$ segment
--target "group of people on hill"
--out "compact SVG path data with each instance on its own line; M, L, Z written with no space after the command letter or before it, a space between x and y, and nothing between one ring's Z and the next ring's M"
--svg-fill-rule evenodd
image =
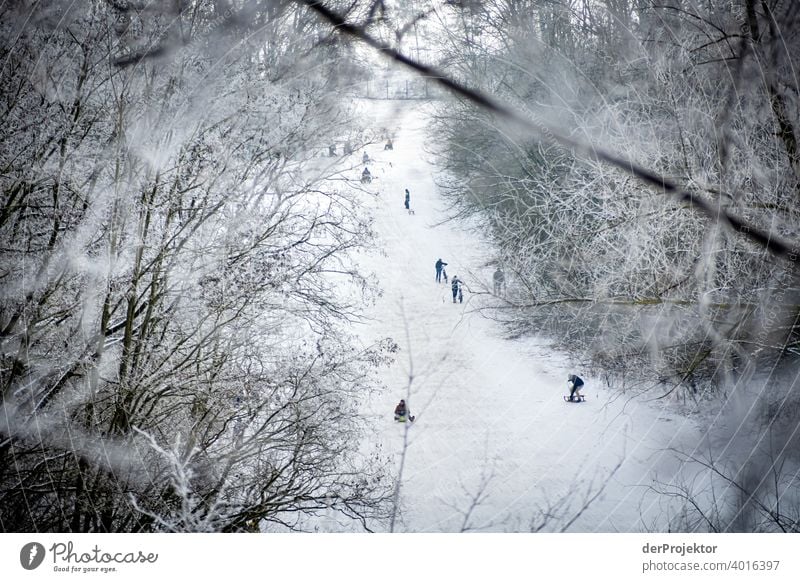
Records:
M362 156L362 162L365 166L361 175L361 183L368 184L372 182L372 175L367 165L371 160L367 152L365 151ZM391 137L389 137L384 147L384 150L393 150L393 143ZM334 156L335 154L335 144L329 147L329 155ZM409 197L408 190L406 190L406 209L410 211L408 204L409 203L408 198ZM349 141L344 152L348 154L353 151L349 148Z
M568 396L563 396L567 402L584 402L584 396L581 391L585 382L578 376L570 373L567 380ZM415 417L410 415L406 401L401 399L394 412L395 421L401 422L414 421ZM505 290L505 276L501 267L497 266L493 274L494 294L498 295ZM448 284L448 276L445 268L448 264L439 257L435 263L435 282ZM463 302L462 281L455 275L450 282L453 302Z
M445 268L448 264L439 257L435 263L435 282L440 283L450 283L453 303L463 303L463 282L455 275L450 281ZM583 380L575 374L569 374L567 384L569 391L569 396L564 398L571 402L581 402L584 398L581 389L584 385ZM416 419L410 412L405 400L401 399L394 409L394 420L398 422L412 422ZM505 291L506 282L503 270L498 265L493 274L493 290L495 295L499 295ZM409 214L413 212L410 206L410 192L407 187L404 191L404 207ZM365 165L361 178L362 183L370 183L372 179L369 169ZM392 150L394 146L390 137L384 146L384 150ZM365 151L361 161L367 165L370 160L369 156Z
M454 303L458 302L463 303L463 296L462 281L455 275L450 283ZM443 279L445 284L448 283L448 276L444 267L448 264L440 258L435 262L435 268L436 274L435 279L437 283L440 283Z
M362 157L362 162L365 166L361 174L360 180L362 184L371 184L373 177L367 165L371 161L372 161L368 153L364 150ZM415 214L414 210L411 209L410 200L410 192L407 187L404 192L404 209L410 214ZM388 137L383 151L393 150L393 143L391 137ZM335 156L335 144L330 149L330 154Z
M498 266L493 274L494 294L499 296L505 289L505 276L501 268ZM463 291L462 289L463 283L456 275L451 282L451 288L453 296L453 302L463 302ZM448 281L448 277L444 267L448 264L440 258L435 262L435 279L438 284L443 280L446 284Z
M567 385L570 392L568 397L563 397L570 402L583 402L585 398L580 389L584 386L584 381L578 376L574 374L569 374ZM410 414L410 410L404 399L401 399L399 403L395 408L394 413L394 420L398 422L413 422L416 417Z

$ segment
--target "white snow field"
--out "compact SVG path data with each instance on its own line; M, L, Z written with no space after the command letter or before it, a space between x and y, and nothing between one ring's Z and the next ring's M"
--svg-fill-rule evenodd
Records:
M680 465L666 449L699 442L702 436L689 422L654 403L645 403L605 391L599 380L570 367L567 357L548 347L544 339L505 340L500 325L474 311L481 298L469 292L477 288L477 277L489 282L494 268L486 265L493 249L455 222L444 222L447 212L435 186L436 170L425 151L426 107L422 102L364 101L364 115L394 133L394 150L384 151L383 142L366 147L375 180L367 187L374 195L378 251L363 264L376 273L384 293L360 331L365 343L389 336L401 347L385 378L387 389L371 399L365 406L382 452L394 460L398 474L404 449L398 515L393 532L529 531L612 532L666 531L679 506L649 489L655 482L668 483L679 474ZM440 256L447 264L447 274L465 280L464 304L453 304L449 285L435 283L434 263ZM579 405L563 402L568 372L583 376L587 401ZM392 409L404 397L417 420L412 424L395 423ZM410 189L412 216L403 207L405 187ZM362 166L351 171L356 179ZM372 524L378 532L387 526Z

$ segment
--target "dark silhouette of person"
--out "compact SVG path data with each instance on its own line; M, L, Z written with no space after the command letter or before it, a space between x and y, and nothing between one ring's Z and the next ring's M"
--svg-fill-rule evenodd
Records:
M412 422L414 421L415 417L411 416L405 401L401 399L399 403L396 407L394 411L394 420L400 422L406 422L406 418L407 419Z
M494 289L494 294L497 295L501 292L504 286L505 280L504 274L499 265L493 275Z
M410 209L410 193L408 189L405 189L405 199L404 206L405 204L405 209L408 210Z
M584 381L579 377L573 374L568 374L568 385L570 392L568 400L573 402L573 399L579 400L583 397L579 390L584 386Z
M393 150L393 144L391 139L390 137L387 141L387 142L385 145L384 150Z
M361 182L364 183L370 183L372 178L370 171L365 167L362 173L361 178Z
M440 258L435 262L436 277L435 279L437 283L441 282L442 273L443 271L443 267L447 265L447 263L443 262L441 258Z
M456 301L463 302L462 283L460 279L456 276L454 276L451 283L451 287L453 300L453 303L456 303Z

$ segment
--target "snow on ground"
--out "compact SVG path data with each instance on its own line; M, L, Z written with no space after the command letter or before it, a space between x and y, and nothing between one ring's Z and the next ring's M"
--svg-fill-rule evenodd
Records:
M409 432L400 495L402 512L394 531L432 532L564 530L576 532L667 531L667 521L678 510L648 488L655 479L668 483L680 467L664 449L700 438L688 422L654 405L630 400L603 389L599 380L570 367L567 357L539 339L505 340L499 325L474 311L479 298L466 291L463 304L452 304L449 285L434 282L434 262L441 256L449 276L459 275L468 287L477 288L469 272L490 280L493 268L485 266L493 250L455 222L440 224L446 217L445 206L435 187L435 170L425 152L425 104L418 102L364 101L364 114L394 133L394 151L384 151L382 143L366 147L375 181L366 188L374 194L379 251L364 264L375 271L384 293L360 332L366 343L389 336L401 346L396 361L385 376L386 390L365 404L383 453L394 458L399 471L405 431ZM563 402L568 372L584 377L587 402L579 405ZM400 398L405 398L417 420L411 426L393 422L392 410ZM404 188L410 189L413 216L403 209Z

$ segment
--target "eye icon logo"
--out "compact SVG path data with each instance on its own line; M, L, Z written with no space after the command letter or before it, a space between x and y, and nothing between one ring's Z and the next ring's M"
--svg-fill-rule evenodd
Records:
M27 570L33 570L40 566L45 557L45 549L42 544L35 542L24 544L20 552L20 562L23 568Z

